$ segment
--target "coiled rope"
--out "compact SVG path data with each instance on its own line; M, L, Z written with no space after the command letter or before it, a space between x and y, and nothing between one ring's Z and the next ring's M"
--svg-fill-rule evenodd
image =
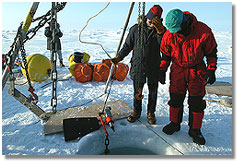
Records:
M92 42L82 41L81 38L81 34L85 29L88 25L88 24L90 21L92 19L96 17L109 6L110 2L108 2L106 6L102 9L95 15L91 17L87 20L86 24L81 30L79 34L79 41L82 43L86 44L99 45L102 49L107 55L110 59L112 58L104 48L102 45L103 44Z

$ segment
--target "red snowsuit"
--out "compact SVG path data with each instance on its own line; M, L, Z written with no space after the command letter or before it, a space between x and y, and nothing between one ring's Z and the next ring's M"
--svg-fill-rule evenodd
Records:
M190 127L197 128L201 128L201 124L206 103L202 99L205 94L205 84L204 77L207 69L216 69L217 59L216 53L217 51L216 49L217 45L213 34L210 28L205 24L201 22L197 21L196 17L192 14L188 12L182 12L186 15L191 18L192 22L190 28L189 28L191 32L186 36L178 32L176 33L170 33L168 29L162 38L161 47L161 51L163 54L163 59L160 65L160 69L166 71L171 62L172 62L170 74L170 86L169 90L170 94L170 99L169 103L170 107L170 121L177 123L180 123L182 119L183 103L187 89L189 93L189 97L188 101L190 112ZM207 62L207 68L203 60L205 55Z

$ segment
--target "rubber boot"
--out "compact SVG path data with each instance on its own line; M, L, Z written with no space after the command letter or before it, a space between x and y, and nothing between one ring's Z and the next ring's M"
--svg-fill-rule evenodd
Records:
M167 134L170 135L171 135L175 132L179 131L180 129L180 124L182 121L183 111L183 107L179 108L170 107L170 120L171 122L167 125L164 127L162 131Z
M193 142L199 145L204 145L206 141L205 140L205 139L202 134L200 129L189 129L188 135L193 138Z
M198 144L199 145L204 145L206 141L205 140L205 139L202 134L200 128L201 130L203 115L204 117L204 112L199 112L201 113L195 112L191 112L190 110L189 117L189 126L190 128L188 134L191 138L192 137L194 143Z

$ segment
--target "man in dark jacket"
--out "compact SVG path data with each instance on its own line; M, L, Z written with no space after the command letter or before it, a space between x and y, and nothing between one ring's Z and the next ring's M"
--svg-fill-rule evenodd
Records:
M138 35L141 35L141 29L142 25L136 24L131 27L128 35L122 48L119 52L116 57L111 60L115 64L122 60L132 51L132 57L130 63L131 63L130 76L133 81L134 89L134 111L128 118L128 122L135 122L141 116L142 106L142 90L145 83L147 82L149 91L148 98L147 112L148 124L156 124L155 111L157 99L157 95L159 75L159 69L161 57L160 54L160 46L162 37L166 29L162 24L161 16L163 11L159 5L154 5L149 11L144 19L143 26L143 40L142 47L139 45L141 41L141 37Z
M215 74L217 62L217 44L211 29L205 24L197 20L194 15L187 11L183 12L179 9L174 9L169 11L166 17L166 25L168 29L162 38L161 49L162 55L163 55L160 67L161 72L166 72L171 62L170 81L170 85L169 89L170 95L170 100L168 103L170 107L170 123L163 128L163 132L169 135L173 134L175 132L180 130L180 124L182 120L183 112L183 104L186 94L187 89L189 93L188 101L189 109L189 130L188 134L192 137L194 142L201 145L205 144L205 140L200 130L202 125L202 121L204 114L204 110L206 107L206 102L202 99L205 95L205 87L206 83L213 84L216 79ZM204 61L204 57L206 56L207 66Z
M63 34L60 29L60 25L61 24L57 23L57 27L56 40L57 47L56 52L58 54L59 62L61 67L65 67L65 64L64 66L63 61L61 49L61 43L60 39L63 35ZM50 27L50 23L49 22L49 26L45 28L45 33L44 33L47 38L47 50L52 50L51 48L52 32Z

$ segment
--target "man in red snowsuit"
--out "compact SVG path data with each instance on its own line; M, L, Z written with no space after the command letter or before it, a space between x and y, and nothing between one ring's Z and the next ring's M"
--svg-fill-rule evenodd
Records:
M168 103L170 107L170 123L163 128L163 132L169 135L173 134L175 132L180 130L180 124L182 120L183 112L183 104L186 94L187 89L189 93L188 101L189 109L189 130L188 134L192 137L194 142L201 145L205 144L205 140L200 130L204 114L204 110L206 107L206 102L202 99L205 95L205 85L208 83L212 84L216 81L215 73L217 61L217 45L213 34L210 28L205 24L197 20L194 15L187 11L183 12L179 9L174 9L169 11L166 17L166 25L168 29L162 38L161 47L161 51L163 55L162 60L160 65L161 73L165 74L171 62L170 81L170 85L169 89L170 95L170 99ZM207 66L203 60L206 56ZM163 77L165 75L159 75Z

